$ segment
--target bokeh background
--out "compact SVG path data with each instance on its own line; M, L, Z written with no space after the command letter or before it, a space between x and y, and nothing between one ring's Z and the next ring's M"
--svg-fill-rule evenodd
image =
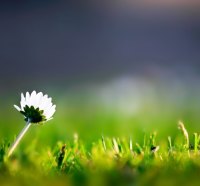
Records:
M81 139L94 140L102 135L115 136L132 136L136 138L146 131L158 131L159 135L163 137L170 135L175 135L177 121L182 119L191 132L200 130L200 103L199 99L200 88L200 4L198 0L183 1L179 0L167 1L149 0L112 0L108 1L82 0L69 1L65 0L49 1L30 0L0 1L0 136L10 139L20 131L24 124L22 116L13 108L13 104L18 104L20 100L20 93L33 90L41 91L50 95L57 106L57 111L54 119L39 129L35 126L26 138L32 138L36 136L49 145L58 140L66 140L72 138L74 133L78 133Z

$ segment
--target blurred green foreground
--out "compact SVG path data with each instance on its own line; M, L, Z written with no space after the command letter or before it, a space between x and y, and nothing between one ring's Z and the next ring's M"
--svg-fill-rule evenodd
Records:
M10 159L6 159L6 150L23 127L25 123L22 116L13 108L13 104L18 104L20 97L19 93L15 95L9 95L2 101L0 127L0 185L94 185L198 185L200 169L200 158L198 150L194 153L194 132L198 133L200 130L199 122L200 118L199 112L200 108L200 103L198 97L199 90L189 92L186 87L181 85L168 86L159 84L153 84L147 81L133 81L123 80L109 82L108 84L97 86L95 85L85 88L76 87L71 90L64 90L60 91L49 89L46 90L57 106L57 110L53 120L41 126L33 125L23 139ZM177 128L177 124L179 120L183 121L188 131L190 140L189 151L184 146L184 138L181 133ZM168 136L171 136L171 146L169 145ZM152 142L152 134L155 134L155 138ZM132 147L129 146L132 141Z

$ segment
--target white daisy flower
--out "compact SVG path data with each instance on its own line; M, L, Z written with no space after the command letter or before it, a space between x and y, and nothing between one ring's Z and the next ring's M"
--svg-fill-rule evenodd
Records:
M43 95L43 93L42 92L36 93L36 91L33 91L30 95L27 91L25 96L22 92L21 97L21 101L20 103L21 107L14 105L14 106L18 111L24 115L26 123L25 127L23 128L21 132L17 137L15 141L10 148L9 153L8 151L8 156L10 156L20 141L31 125L33 123L39 123L44 122L50 120L55 112L56 105L53 105L52 102L52 98L49 98L48 95Z
M52 98L48 98L48 95L43 95L43 93L42 92L36 93L36 91L33 91L30 95L27 91L25 97L23 93L21 95L21 101L20 103L21 107L14 105L14 106L18 111L24 115L26 121L28 121L31 123L38 123L50 120L55 112L56 105L53 105L52 102Z

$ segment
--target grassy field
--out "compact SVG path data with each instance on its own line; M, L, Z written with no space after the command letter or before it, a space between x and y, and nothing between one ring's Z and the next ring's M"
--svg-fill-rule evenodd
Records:
M183 125L177 131L177 136L174 140L170 136L166 139L158 141L156 133L144 134L142 142L133 141L132 138L114 138L101 136L98 140L89 143L78 138L78 134L74 134L73 140L62 142L61 140L51 147L44 147L41 142L37 139L27 142L22 146L9 158L6 155L10 143L7 141L2 141L0 147L0 181L1 185L77 185L165 185L199 185L200 162L199 145L200 136L196 133L189 136ZM191 136L191 141L188 140Z
M199 135L200 126L198 124L200 117L198 113L199 109L199 103L190 97L189 101L179 102L170 101L170 99L162 99L158 96L154 100L150 97L142 99L142 105L136 109L127 107L121 104L119 95L113 102L106 104L101 100L91 96L84 96L68 95L59 97L55 94L55 102L57 109L54 119L43 125L32 125L12 155L8 159L7 155L9 147L25 124L22 116L11 106L17 102L16 98L8 99L2 104L0 127L0 186L15 185L19 186L26 185L92 185L121 185L125 186L134 185L199 185L200 162L199 145L200 136ZM179 119L183 121L185 125L180 124Z

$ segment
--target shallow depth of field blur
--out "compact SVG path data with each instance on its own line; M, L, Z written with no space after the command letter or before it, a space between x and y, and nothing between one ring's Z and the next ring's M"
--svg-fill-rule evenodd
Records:
M14 153L14 159L20 159L16 167L26 167L26 152L34 159L43 149L54 148L60 143L73 143L75 135L81 140L87 150L103 136L110 138L132 139L134 143L142 143L144 135L156 132L158 141L165 141L170 135L174 140L178 134L177 124L179 120L183 121L190 134L200 131L200 51L200 34L199 5L198 1L193 0L189 2L176 0L172 1L147 0L139 1L89 1L39 1L27 0L14 1L10 0L1 2L0 11L0 126L0 142L7 141L12 142L25 124L24 119L20 113L14 109L13 105L20 103L20 93L34 90L43 92L51 96L57 108L54 119L42 126L32 126L23 139ZM62 184L62 179L56 179L57 174L41 178L45 184L45 179L54 180L56 184ZM3 184L14 184L16 179L4 178L0 176ZM16 184L27 184L26 174L22 174ZM30 173L35 169L28 163ZM105 179L114 175L109 172ZM31 144L35 147L30 154ZM94 175L86 171L89 177ZM182 175L184 181L186 174Z

